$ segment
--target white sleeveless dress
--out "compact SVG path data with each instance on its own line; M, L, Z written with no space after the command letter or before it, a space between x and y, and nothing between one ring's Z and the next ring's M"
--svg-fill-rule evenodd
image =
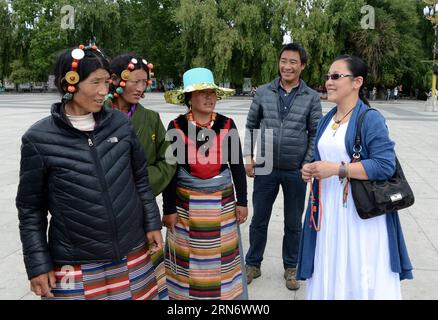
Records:
M348 193L347 208L343 208L343 187L338 176L333 176L322 181L322 204L323 214L321 228L317 235L317 239L314 263L314 272L311 278L307 280L307 288L306 299L327 300L341 299L353 300L391 299L401 299L401 292L399 274L391 271L386 219L385 215L365 220L359 217L355 207L350 188ZM342 124L334 135L334 131L331 127L334 121L332 119L322 136L318 144L318 149L322 160L334 162L350 162L345 146L345 136L348 124Z

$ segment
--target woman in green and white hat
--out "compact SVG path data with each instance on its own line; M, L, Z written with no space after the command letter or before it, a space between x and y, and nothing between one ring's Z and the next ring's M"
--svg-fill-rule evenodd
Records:
M214 111L217 100L234 95L234 90L219 87L215 84L212 72L204 68L195 68L186 72L183 77L184 89L165 92L166 103L186 105L189 111L170 122L167 134L173 138L172 145L177 162L177 172L172 181L163 193L163 223L168 229L166 251L166 271L170 299L247 299L246 277L244 273L239 225L247 220L247 186L239 135L233 120Z

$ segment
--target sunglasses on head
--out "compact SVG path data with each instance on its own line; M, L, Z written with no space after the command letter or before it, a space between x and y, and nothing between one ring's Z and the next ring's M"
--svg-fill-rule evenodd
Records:
M329 79L333 80L337 80L341 78L347 77L351 77L354 78L354 75L345 74L335 73L333 74L327 74L323 76L324 81L328 81Z

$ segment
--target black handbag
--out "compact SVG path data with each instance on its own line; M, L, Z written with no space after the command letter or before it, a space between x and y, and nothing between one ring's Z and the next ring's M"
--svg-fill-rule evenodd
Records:
M390 179L382 181L377 181L350 179L352 194L357 211L361 219L369 219L383 214L392 212L409 207L414 204L415 199L412 190L407 181L397 157L396 158L396 169L394 174ZM357 124L356 131L355 144L353 148L353 163L361 160L360 152L362 151L361 140L361 128L366 113L371 110L376 110L372 108L368 108L360 117Z

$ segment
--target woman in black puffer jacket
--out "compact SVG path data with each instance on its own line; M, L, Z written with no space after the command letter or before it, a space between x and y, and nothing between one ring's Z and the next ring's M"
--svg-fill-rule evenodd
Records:
M64 95L61 103L54 104L50 116L34 124L22 137L20 180L16 202L19 214L21 239L25 264L32 291L45 298L90 299L137 299L166 298L167 290L163 285L164 275L149 276L155 271L157 259L151 259L151 253L162 252L161 224L159 210L149 184L145 156L127 117L119 112L102 108L108 89L109 81L108 62L96 46L81 47L69 50L60 56L55 69L56 83L60 92ZM48 219L49 212L51 217L49 225Z

